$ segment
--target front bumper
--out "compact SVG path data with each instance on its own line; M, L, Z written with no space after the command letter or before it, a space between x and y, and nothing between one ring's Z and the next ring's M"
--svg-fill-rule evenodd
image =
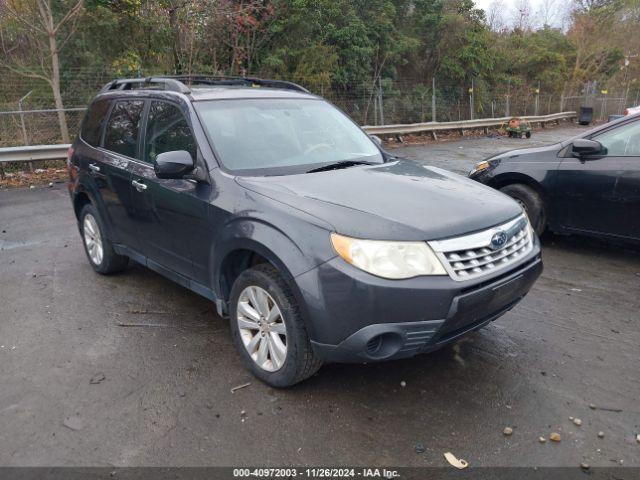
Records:
M308 326L314 350L325 362L365 362L403 358L437 349L467 333L482 327L501 316L515 306L528 292L541 273L543 267L537 242L531 254L501 274L469 282L458 282L446 277L422 277L400 281L393 281L377 278L356 269L338 258L326 263L296 279L306 304Z

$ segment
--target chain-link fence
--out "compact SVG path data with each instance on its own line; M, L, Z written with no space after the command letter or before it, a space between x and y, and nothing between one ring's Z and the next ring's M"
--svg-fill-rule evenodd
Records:
M62 138L58 110L53 109L0 111L0 148L5 147L25 145L37 145L58 144L62 143ZM77 133L85 111L84 107L63 110L70 135L72 139Z
M634 99L627 95L620 96L610 95L601 95L599 96L587 95L567 97L563 99L563 107L564 111L579 111L581 107L593 108L593 117L594 121L606 121L612 115L622 115L627 107L637 106L640 99L636 98Z
M437 121L441 122L526 115L544 115L564 111L576 111L583 106L593 107L595 120L606 120L609 115L621 114L626 107L638 104L639 91L601 91L596 94L592 87L573 95L546 91L537 84L515 85L508 81L498 85L490 85L480 78L475 79L467 85L440 83L437 78L423 79L384 80L340 87L329 84L319 84L303 79L297 81L337 105L361 125L381 125ZM62 143L62 138L58 112L53 108L49 90L37 81L10 77L0 85L0 126L0 147ZM119 76L114 72L64 71L63 100L67 106L75 106L64 110L70 138L77 134L84 112L84 107L103 84Z

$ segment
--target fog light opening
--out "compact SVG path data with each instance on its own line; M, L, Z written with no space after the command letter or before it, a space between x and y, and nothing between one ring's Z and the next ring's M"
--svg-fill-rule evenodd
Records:
M381 359L389 357L397 353L402 346L403 340L401 336L395 333L382 333L384 334L377 335L368 340L365 347L365 350L368 356L375 359Z

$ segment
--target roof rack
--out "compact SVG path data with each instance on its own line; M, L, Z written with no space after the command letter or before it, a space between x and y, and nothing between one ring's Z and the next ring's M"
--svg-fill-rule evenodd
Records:
M307 89L295 83L281 80L263 79L254 77L238 76L218 76L196 75L177 75L173 76L158 76L142 78L126 79L119 79L111 81L102 88L101 93L118 90L131 90L135 88L153 88L162 85L162 89L187 94L191 92L188 86L202 85L215 86L244 86L286 89L309 93Z
M131 90L135 88L152 88L151 85L163 85L164 90L174 91L182 93L189 93L190 91L182 82L168 77L148 77L144 78L124 79L112 80L101 89L101 93L117 90Z
M310 93L307 89L295 83L283 80L265 79L255 77L239 76L219 76L197 75L177 75L175 76L166 76L165 78L178 80L187 85L209 85L213 86L217 85L224 86L243 86L273 88L279 88L300 91L306 93Z

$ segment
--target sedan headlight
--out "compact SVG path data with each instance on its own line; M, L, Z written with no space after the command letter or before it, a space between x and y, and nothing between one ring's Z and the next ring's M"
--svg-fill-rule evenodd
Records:
M492 157L482 161L476 164L472 170L471 169L468 175L471 176L487 170L491 169L495 167L500 163L500 159L495 159Z
M339 256L349 263L360 269L377 276L390 279L405 279L425 275L446 275L446 271L439 260L426 242L404 242L365 240L352 238L332 233L331 238L332 245Z

